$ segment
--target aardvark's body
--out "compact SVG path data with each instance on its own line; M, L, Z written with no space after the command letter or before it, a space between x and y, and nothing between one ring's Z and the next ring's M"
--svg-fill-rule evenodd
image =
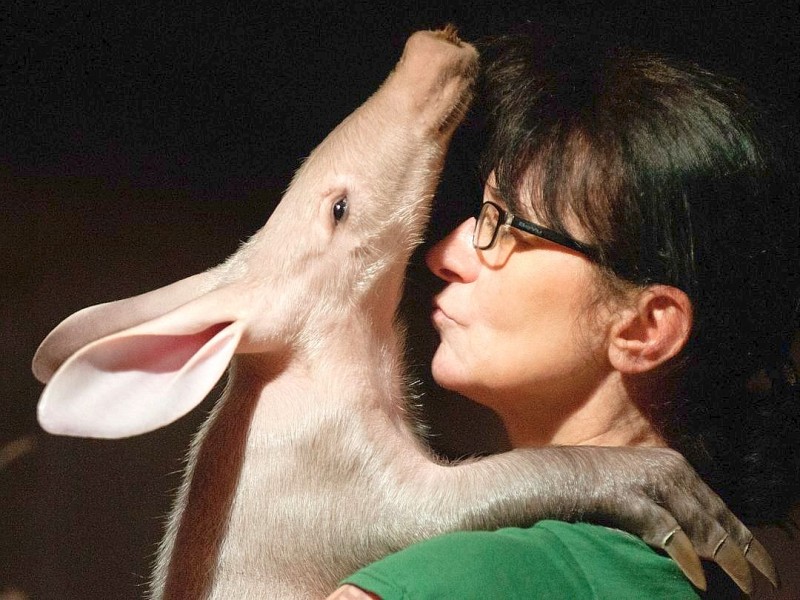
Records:
M642 535L649 542L661 546L676 521L646 496L646 490L669 503L672 477L693 478L674 453L652 450L645 465L628 450L552 449L516 452L458 466L439 465L418 441L405 413L402 338L394 321L406 263L424 228L449 137L466 108L476 67L476 52L448 30L412 35L396 70L372 98L334 130L308 158L267 224L227 262L211 270L142 296L85 309L63 322L43 343L33 365L38 378L49 382L38 409L42 426L55 433L104 437L135 435L171 423L199 403L232 361L225 392L192 444L186 473L157 562L151 590L155 598L314 598L330 593L338 580L362 565L421 538L456 529L531 523L541 517L601 517ZM719 527L682 496L669 506L690 534L707 543ZM712 518L724 521L741 538L747 534L704 487ZM700 581L703 575L688 546L690 568ZM671 544L686 551L688 542L679 532Z

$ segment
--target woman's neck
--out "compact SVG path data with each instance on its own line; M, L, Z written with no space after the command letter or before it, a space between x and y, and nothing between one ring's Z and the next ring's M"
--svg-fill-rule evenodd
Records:
M585 402L581 402L577 407L573 403L566 416L564 407L557 405L542 406L539 402L515 403L498 414L504 423L512 447L531 447L551 445L643 446L663 446L667 445L642 408L642 404L635 399L617 373L595 390Z

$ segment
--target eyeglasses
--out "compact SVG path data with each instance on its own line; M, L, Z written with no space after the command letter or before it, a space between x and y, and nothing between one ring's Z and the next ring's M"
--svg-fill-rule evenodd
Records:
M477 219L472 239L473 247L482 251L492 249L498 241L498 234L502 226L511 227L576 251L584 255L591 260L597 260L598 252L595 248L555 231L520 218L505 210L491 201L484 201Z

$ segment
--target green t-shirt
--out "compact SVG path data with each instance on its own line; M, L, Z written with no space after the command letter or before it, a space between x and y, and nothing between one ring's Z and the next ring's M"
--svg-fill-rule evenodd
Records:
M344 581L377 594L385 600L468 599L513 599L517 598L638 600L645 599L698 599L697 592L670 558L655 551L638 538L618 530L584 523L571 524L557 521L543 521L528 529L508 528L492 532L456 532L418 543L362 569Z

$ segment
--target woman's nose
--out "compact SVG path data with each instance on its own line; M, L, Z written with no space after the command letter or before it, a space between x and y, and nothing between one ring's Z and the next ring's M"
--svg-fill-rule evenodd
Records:
M472 245L472 235L475 225L475 219L471 218L465 221L430 249L426 256L426 262L430 270L438 277L448 282L468 282L476 279L480 266L480 261Z

